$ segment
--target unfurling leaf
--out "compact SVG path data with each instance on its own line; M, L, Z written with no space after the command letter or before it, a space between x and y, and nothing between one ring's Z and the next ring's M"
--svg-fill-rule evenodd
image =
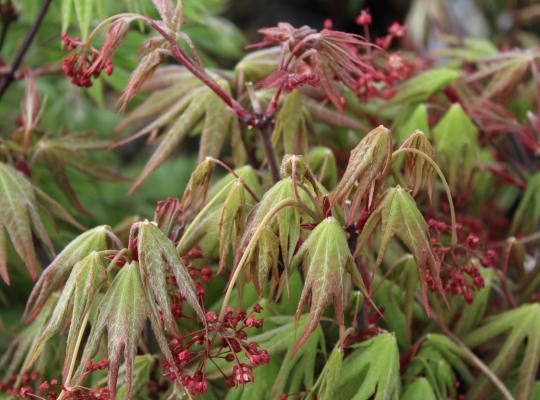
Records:
M152 329L162 352L171 364L175 365L156 310L149 304L139 272L139 267L136 262L132 262L122 267L114 279L98 306L98 313L95 321L92 321L92 328L88 337L75 377L76 384L81 384L85 376L85 369L88 362L97 353L102 338L107 330L108 355L109 365L108 386L114 399L117 389L117 383L121 357L123 352L126 371L126 398L131 398L132 390L133 363L136 355L137 347L146 319L150 320Z
M412 152L405 152L405 167L407 176L413 187L413 196L416 196L422 185L425 185L430 199L432 198L432 193L433 183L435 179L435 171L432 165L424 158ZM419 150L434 160L435 154L429 140L422 131L416 130L409 138L404 141L400 148L401 149L412 149Z
M450 108L433 129L433 135L436 151L441 168L447 177L451 188L454 190L458 189L465 190L470 182L475 161L478 156L478 144L477 142L478 130L459 104L454 104Z
M44 211L57 215L61 213L60 217L78 227L81 227L58 203L35 187L23 174L7 164L0 162L0 273L4 281L9 284L9 276L7 270L7 252L5 236L6 231L18 254L23 260L27 267L32 279L36 280L38 267L33 242L33 233L43 242L50 252L54 255L54 249L41 219L38 205L40 204L46 207Z
M427 298L427 289L425 281L427 276L432 278L437 288L444 294L442 283L440 279L440 266L432 251L428 235L427 225L414 200L405 190L398 186L388 190L368 219L358 239L355 255L359 253L379 225L381 234L378 254L375 269L382 263L385 252L394 236L400 239L413 255L419 269L420 281L424 306L429 312L429 306Z
M382 175L387 167L391 157L392 147L391 132L382 125L369 132L351 152L348 164L341 180L332 192L333 204L339 204L350 196L353 191L355 196L364 197L367 193L368 188Z
M179 292L193 308L200 319L205 322L204 313L199 302L195 286L186 268L178 254L173 244L154 223L146 221L134 224L133 231L138 230L137 245L140 273L143 283L146 299L154 299L162 314L165 327L171 333L177 333L175 320L171 312L170 295L167 289L167 272L173 273ZM149 307L154 307L154 302L149 302ZM157 309L153 312L158 313Z
M214 169L215 163L210 160L204 160L200 162L192 173L181 200L181 208L182 212L187 212L192 213L200 210L205 202L211 177Z
M85 328L88 314L91 310L95 298L101 286L106 280L106 274L101 255L94 251L80 261L74 266L51 315L44 326L40 335L28 353L22 368L23 373L28 371L40 355L47 341L55 335L63 330L69 321L69 331L67 339L64 372L64 379L75 351L77 338Z
M230 190L224 203L220 214L218 235L220 259L219 266L219 271L222 271L226 266L228 256L230 252L231 248L235 249L239 248L242 233L244 229L245 221L245 190L242 181L237 179Z
M302 245L292 261L291 266L295 266L302 262L306 276L304 286L296 313L297 318L301 315L307 303L311 301L310 318L301 336L295 346L294 351L298 350L316 328L328 304L333 301L336 319L339 325L343 325L344 296L346 273L355 267L353 259L349 249L345 232L337 220L332 217L328 217L319 223Z
M343 364L342 373L338 382L338 392L340 397L355 400L395 400L399 399L400 389L399 356L399 352L396 340L392 333L383 333L354 346L355 350L346 358Z
M75 265L93 252L98 252L108 248L107 238L112 237L112 232L110 226L99 226L83 233L69 243L64 249L51 263L45 270L35 285L30 295L26 306L25 315L29 321L33 320L40 312L49 297L57 290L66 283Z
M337 343L326 362L322 371L316 384L317 389L316 391L318 400L331 400L336 398L336 391L337 393L339 379L342 374L343 360L344 357L343 350L339 342Z

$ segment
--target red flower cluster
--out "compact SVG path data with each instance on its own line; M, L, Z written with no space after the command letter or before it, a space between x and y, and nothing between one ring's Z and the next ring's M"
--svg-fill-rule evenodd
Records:
M60 36L68 51L72 51L77 49L75 53L65 58L62 62L62 69L65 75L69 77L71 82L76 85L82 87L88 87L92 86L91 78L97 78L104 69L107 75L111 75L113 71L113 65L110 59L97 63L100 56L99 52L89 46L84 46L81 41L70 37L64 33Z
M250 328L262 328L264 319L257 319L254 315L263 309L258 305L254 305L252 314L241 311L234 312L232 308L227 309L223 321L219 321L216 314L211 311L206 313L207 330L200 330L181 337L175 337L170 340L170 345L175 361L175 367L171 366L167 360L163 360L162 365L165 377L172 381L176 380L175 368L182 373L180 381L184 388L188 389L192 395L202 394L209 390L205 375L205 364L212 359L220 359L234 363L232 375L228 376L224 374L226 384L230 387L246 384L254 381L252 369L257 366L269 363L268 352L249 340L246 330ZM192 375L183 373L189 365L192 365L197 362L197 368ZM250 363L241 362L236 354L243 352Z
M451 226L442 221L431 218L427 220L430 231L431 242L436 255L441 261L442 266L441 271L442 281L445 282L444 287L444 291L453 295L461 295L467 303L471 303L474 299L473 292L484 287L484 280L479 270L478 266L468 261L472 259L478 259L482 263L486 256L492 257L492 251L483 252L478 249L480 239L477 234L471 232L468 225L457 224L457 228L459 245L455 248L448 246L441 245L444 241L443 235L448 235L451 230ZM433 277L428 275L424 277L427 286L433 291L437 289Z

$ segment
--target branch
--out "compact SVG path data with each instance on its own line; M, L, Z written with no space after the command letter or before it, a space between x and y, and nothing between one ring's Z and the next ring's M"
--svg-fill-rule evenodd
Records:
M4 94L16 77L16 72L29 48L41 24L50 5L53 0L43 0L41 4L39 12L30 29L27 33L22 44L18 50L8 72L0 83L0 100Z

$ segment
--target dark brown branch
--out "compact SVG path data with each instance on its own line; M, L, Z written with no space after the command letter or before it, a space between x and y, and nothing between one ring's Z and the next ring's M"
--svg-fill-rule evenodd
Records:
M27 33L22 44L18 50L7 74L5 75L0 83L0 100L4 94L16 77L16 73L36 34L41 24L52 1L53 0L43 0L41 4L39 12L30 29Z
M279 169L277 163L275 152L271 142L270 124L270 120L265 116L260 118L256 118L254 126L257 127L261 137L265 154L274 183L275 182L279 181L280 177Z

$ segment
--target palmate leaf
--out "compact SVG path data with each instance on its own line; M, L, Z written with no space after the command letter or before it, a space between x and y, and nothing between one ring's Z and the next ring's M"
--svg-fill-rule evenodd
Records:
M23 373L28 371L40 355L46 343L56 334L62 331L69 320L69 329L66 347L66 355L64 369L64 380L69 367L69 362L72 358L76 347L77 338L85 328L87 315L91 310L95 298L107 277L103 263L103 256L94 251L77 263L74 267L63 289L51 315L46 321L40 334L28 353L22 368Z
M414 200L402 187L397 186L388 190L368 219L358 239L355 255L364 247L375 230L379 225L381 234L377 260L375 268L377 269L383 261L383 257L391 241L395 237L399 238L413 255L418 266L424 306L428 312L429 307L424 276L429 274L433 279L437 288L444 294L440 277L440 266L433 253L428 236L427 225Z
M70 242L45 270L35 285L29 297L24 314L28 321L33 320L40 312L49 297L63 285L66 283L75 265L93 252L98 252L108 248L108 238L115 238L110 227L103 225L84 232Z
M403 394L401 398L403 400L415 400L419 399L426 400L438 400L434 392L432 387L429 382L426 378L418 378L404 388Z
M516 386L516 399L521 400L529 399L531 395L540 360L540 304L527 304L520 307L488 318L483 325L470 333L463 338L464 343L472 348L498 337L504 333L508 334L504 344L497 346L497 352L488 367L500 378L506 376L514 364L520 348L525 347L519 370L519 380ZM469 395L473 398L486 398L494 389L491 381L484 376L470 388Z
M319 223L302 245L293 259L291 265L293 267L303 262L305 274L305 282L296 313L297 318L301 315L307 303L311 301L310 318L294 348L293 353L298 350L316 328L328 304L333 300L336 320L339 325L343 325L344 293L346 286L346 274L353 271L356 267L348 246L347 239L344 231L337 220L332 217L328 217Z
M273 223L263 229L260 239L251 250L247 258L248 268L244 269L248 281L252 281L260 294L267 279L265 275L268 271L273 271L277 261L276 255L281 249L281 254L285 267L285 274L288 274L289 267L300 236L300 223L312 221L310 217L296 207L290 207L280 210ZM286 200L296 200L293 185L293 180L290 176L280 180L269 189L248 217L248 221L240 245L240 249L236 252L235 265L237 265L251 242L255 233L265 219L274 209L280 203ZM298 188L300 199L308 205L312 201L303 189ZM276 286L276 281L272 279L272 287ZM313 190L311 186L306 190Z
M431 137L428 116L428 109L426 103L405 108L403 113L395 120L395 128L398 144L402 144L414 132L418 130L424 133L428 138Z
M126 372L126 398L132 398L133 364L137 348L137 343L140 338L146 319L150 320L152 329L162 352L170 363L174 366L174 362L159 320L159 315L155 311L155 307L151 307L144 288L139 271L139 265L134 261L122 267L114 279L98 306L98 312L95 321L91 321L92 327L77 370L75 374L75 382L81 383L85 376L85 368L88 362L98 351L102 337L107 331L108 355L109 365L108 386L114 398L116 392L121 356L124 356Z
M246 215L246 205L244 184L238 178L234 183L224 202L223 207L220 214L218 235L219 249L219 271L222 271L226 266L228 257L231 249L239 248L241 237L244 230Z
M137 238L137 250L139 258L140 275L143 283L146 299L156 299L149 302L149 307L157 306L153 313L162 312L165 327L169 332L177 333L176 323L171 311L170 295L167 286L167 272L173 273L179 292L193 308L201 321L205 322L204 313L199 302L194 283L173 244L154 223L145 221L133 225L133 231L138 231Z
M340 181L332 193L332 200L334 204L338 204L348 198L354 190L356 196L364 197L367 193L367 190L384 172L391 158L392 145L391 134L389 130L381 125L368 133L352 151L345 171Z
M400 392L399 353L395 337L390 333L382 333L369 340L353 346L355 350L347 356L343 364L342 372L338 383L338 392L341 397L353 400L366 400L370 399L379 400L398 400Z
M475 380L464 361L464 355L462 350L446 336L439 334L427 334L421 348L409 364L405 373L406 380L425 378L438 398L454 398L457 396L455 383L459 374L459 379L468 384L473 384Z
M21 173L6 163L0 163L0 274L5 282L9 284L9 277L7 269L7 263L6 232L19 255L23 260L27 267L32 279L36 279L38 266L33 243L33 232L44 244L53 255L54 249L40 217L39 205L43 205L43 210L81 229L81 225L66 212L61 205L37 188Z
M182 256L195 246L199 246L203 250L203 254L207 257L219 256L218 250L220 246L225 246L227 244L219 242L219 223L220 219L226 199L235 183L237 178L232 174L228 174L213 185L208 191L207 198L209 199L204 203L202 199L193 204L198 208L203 208L188 225L177 246L178 253ZM254 169L250 166L245 166L235 170L235 172L252 191L259 197L262 191L259 179ZM244 196L247 208L246 215L256 202L249 193L245 193Z
M303 104L303 99L299 90L295 90L287 95L284 100L282 105L277 114L274 131L272 137L272 142L275 148L276 148L281 140L283 143L283 149L286 154L305 154L307 149L307 128L308 120L307 111Z
M465 190L467 188L471 178L475 160L478 156L478 129L458 103L452 105L438 123L433 129L433 137L436 151L439 163L443 171L448 178L449 184L453 191L457 189Z
M110 145L109 141L95 139L93 132L82 132L59 137L43 138L37 142L32 158L33 163L40 161L44 163L51 172L55 181L72 205L80 212L86 215L91 215L81 204L70 183L66 171L66 166L99 180L106 180L116 182L128 179L110 169L95 163L81 153L81 151L93 151L106 149Z
M132 140L138 137L150 135L150 142L162 127L169 126L160 139L159 144L141 173L134 182L130 190L130 194L157 168L170 157L187 135L193 132L202 120L200 152L199 157L200 162L207 156L218 157L225 138L229 137L234 126L234 113L208 88L192 80L188 78L186 87L179 86L178 80L175 83L176 92L170 89L162 89L150 96L149 100L157 100L152 96L158 93L164 98L158 100L162 107L145 102L135 110L127 118L132 122L142 118L158 115L157 119L127 139ZM173 78L186 79L183 68L170 74ZM226 91L230 90L227 81L218 78L218 84ZM157 79L148 84L161 87L162 83ZM119 144L127 142L123 140Z
M338 388L337 386L342 373L343 361L343 350L338 342L337 343L327 360L314 387L314 392L318 396L315 398L322 400L331 400L336 398L336 392Z

